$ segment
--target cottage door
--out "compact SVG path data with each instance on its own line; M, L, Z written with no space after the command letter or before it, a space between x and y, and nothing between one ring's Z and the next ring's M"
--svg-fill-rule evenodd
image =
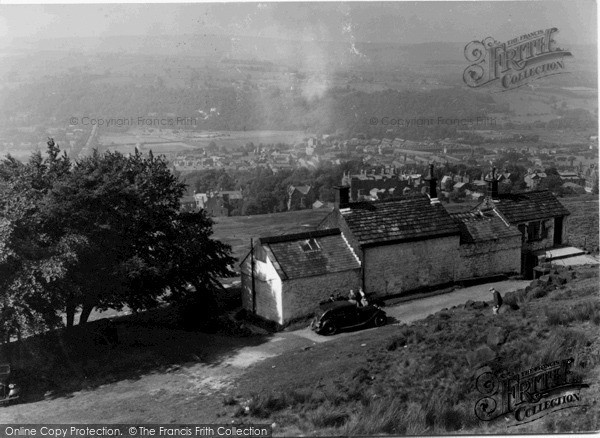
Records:
M554 223L554 246L558 246L562 244L562 237L563 221L563 217L556 217Z

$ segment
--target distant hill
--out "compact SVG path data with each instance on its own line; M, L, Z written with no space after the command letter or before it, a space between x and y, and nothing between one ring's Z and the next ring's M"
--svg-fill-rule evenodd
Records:
M425 65L444 65L451 66L468 64L464 56L464 47L471 41L457 42L432 42L413 44L370 42L358 42L354 44L338 41L304 41L263 37L241 36L232 35L190 34L191 35L123 36L74 38L22 39L15 40L11 47L4 48L13 53L21 53L45 51L95 53L114 53L153 56L175 56L206 57L214 60L231 59L268 61L307 71L324 70L328 72L343 71L348 68L374 69L378 70L389 69L414 68ZM578 71L584 70L593 74L597 71L597 48L591 45L571 44L562 45L574 54L573 68Z

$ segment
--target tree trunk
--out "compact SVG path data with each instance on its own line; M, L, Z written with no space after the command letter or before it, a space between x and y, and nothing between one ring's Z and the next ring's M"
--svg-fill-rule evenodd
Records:
M79 325L84 325L87 321L91 313L95 306L94 304L88 303L84 303L81 314L80 315L79 321Z
M66 305L66 327L69 328L73 327L74 323L74 319L76 307L74 304L71 303Z

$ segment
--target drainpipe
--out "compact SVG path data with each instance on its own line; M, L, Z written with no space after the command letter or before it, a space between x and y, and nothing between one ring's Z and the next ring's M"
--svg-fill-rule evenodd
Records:
M255 272L254 249L253 240L251 237L251 267L252 301L252 310L253 314L256 314L256 301L255 280Z
M366 262L365 251L364 247L361 247L362 259L361 269L362 283L362 288L365 294L369 292L367 291L366 287L365 278L365 273L366 269L365 268Z

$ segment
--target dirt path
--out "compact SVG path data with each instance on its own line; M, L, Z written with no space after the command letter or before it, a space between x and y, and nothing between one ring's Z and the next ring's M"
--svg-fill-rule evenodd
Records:
M192 363L173 367L166 372L147 374L136 380L125 380L90 390L83 390L66 397L0 408L0 423L170 423L231 422L223 403L226 394L235 394L235 382L247 368L258 362L285 352L308 347L317 343L327 342L359 333L344 333L331 337L318 336L308 329L277 333L259 345L243 346L216 363ZM387 307L386 311L393 321L408 323L421 319L442 309L462 304L468 300L491 301L489 289L492 285L502 293L525 287L529 281L504 281L460 289L446 294L428 297Z
M386 312L391 321L398 323L410 323L424 318L443 309L463 304L469 300L478 301L491 301L492 299L489 288L494 287L502 294L523 288L529 285L530 281L520 280L509 280L507 281L495 282L458 289L452 292L418 299L385 307ZM308 328L292 332L297 335L318 343L325 342L342 337L353 335L358 332L341 333L333 337L328 337L317 335Z

